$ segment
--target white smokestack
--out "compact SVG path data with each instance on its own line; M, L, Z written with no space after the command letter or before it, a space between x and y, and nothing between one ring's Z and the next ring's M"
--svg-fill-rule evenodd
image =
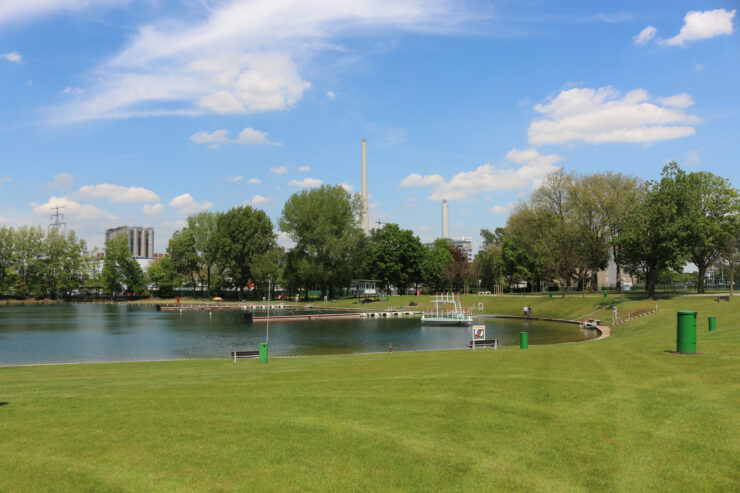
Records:
M448 203L446 199L442 201L442 238L449 238L449 216Z
M363 137L362 142L362 169L361 186L362 208L362 228L366 235L369 235L370 231L369 222L368 198L367 183L367 173L366 150L366 141Z

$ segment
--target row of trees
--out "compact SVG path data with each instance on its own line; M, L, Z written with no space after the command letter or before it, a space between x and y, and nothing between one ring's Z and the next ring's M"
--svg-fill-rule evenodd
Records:
M87 252L85 241L76 237L74 231L51 229L48 232L39 227L24 226L19 228L5 227L0 228L0 294L9 293L19 297L55 297L71 291L90 278L95 268L95 257Z
M149 268L149 279L162 290L169 291L181 280L209 295L220 293L225 286L238 287L241 296L246 285L254 283L257 293L262 294L270 279L294 292L316 290L328 295L349 286L352 279L369 278L378 280L385 286L395 286L401 290L421 284L435 288L455 280L445 269L455 262L455 251L444 240L436 244L434 249L427 249L410 230L403 230L394 224L387 224L367 238L359 226L361 198L351 195L340 186L324 186L294 193L284 205L278 226L295 244L287 252L277 245L272 223L263 211L247 206L234 208L224 213L204 212L189 217L186 226L174 234L168 245L168 257L160 260Z
M661 180L644 182L619 173L606 172L587 175L578 175L560 170L548 176L527 201L518 205L510 216L505 227L493 231L483 230L484 246L474 262L479 276L484 279L501 279L510 285L525 282L533 290L545 284L555 283L565 292L572 287L598 289L597 273L606 268L611 258L616 263L618 284L621 272L644 278L649 296L654 297L659 274L671 269L681 271L688 261L698 268L698 291L703 292L707 268L722 260L730 265L731 282L740 251L740 203L737 190L725 179L704 171L687 173L671 162L663 170Z

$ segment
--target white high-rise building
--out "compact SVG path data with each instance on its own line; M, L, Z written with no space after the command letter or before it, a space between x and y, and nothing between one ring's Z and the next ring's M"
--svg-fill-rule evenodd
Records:
M446 199L442 201L442 238L449 238L449 214L448 203Z
M150 227L146 228L140 227L121 226L121 227L106 230L106 243L119 235L125 235L128 240L129 250L134 257L139 258L154 258L154 229Z
M469 262L473 261L472 237L462 237L458 239L456 238L452 240L452 246L460 250L466 257Z

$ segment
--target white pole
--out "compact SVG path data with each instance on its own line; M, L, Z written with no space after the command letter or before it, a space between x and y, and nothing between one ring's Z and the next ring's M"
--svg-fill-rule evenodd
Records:
M266 330L266 344L270 343L269 342L269 324L270 306L270 302L271 280L271 276L268 281L268 290L267 303L268 301L267 309Z

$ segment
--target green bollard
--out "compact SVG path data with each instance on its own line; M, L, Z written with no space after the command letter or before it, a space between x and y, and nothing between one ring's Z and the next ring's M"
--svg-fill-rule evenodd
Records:
M528 347L528 333L526 332L520 332L520 348L523 349L527 349Z
M716 331L716 321L714 316L710 316L709 318L708 316L708 330L711 331Z
M268 363L268 343L260 343L259 346L259 363Z
M603 291L603 297L606 298L607 298L607 291L605 288Z
M696 354L696 328L697 312L693 311L677 311L677 352L685 354Z
M552 298L553 296L553 295L552 291L549 291L549 297Z

